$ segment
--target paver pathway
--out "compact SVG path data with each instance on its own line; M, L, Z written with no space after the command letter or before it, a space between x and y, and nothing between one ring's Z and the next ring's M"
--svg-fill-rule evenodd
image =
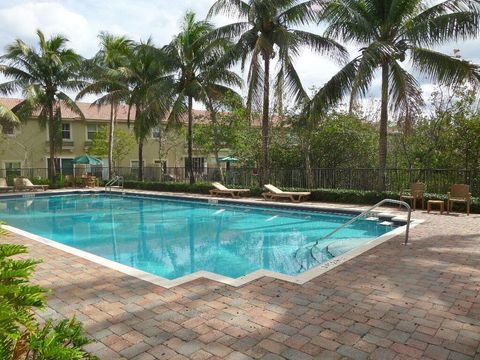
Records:
M411 246L402 246L402 237L397 237L363 254L303 285L298 285L269 278L263 278L238 288L202 279L171 289L159 287L19 236L12 235L0 241L28 244L31 256L44 259L35 276L37 283L53 290L43 317L76 316L83 321L89 334L99 341L87 347L102 359L230 359L293 359L410 359L414 358L447 359L480 359L480 216L426 214L417 210L415 216L427 221L411 230Z

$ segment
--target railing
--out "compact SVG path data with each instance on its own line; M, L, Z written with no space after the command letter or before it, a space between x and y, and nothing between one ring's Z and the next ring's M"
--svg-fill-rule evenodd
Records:
M410 224L411 218L411 208L409 204L403 201L391 199L384 199L359 214L345 223L339 226L330 232L319 239L316 240L314 244L310 243L300 247L295 251L294 256L298 264L303 268L303 264L298 260L298 253L304 248L311 245L309 252L312 258L314 258L318 263L318 261L313 253L313 249L318 245L320 241L324 241L330 239L333 235L362 218L370 215L373 210L387 203L394 204L402 206L406 208L408 212L407 219L405 236L404 245L408 244ZM331 243L323 247L327 250Z
M379 188L379 179L383 178L386 191L398 191L409 188L411 182L420 181L426 183L427 192L446 194L452 184L459 183L470 185L471 191L474 196L480 196L480 170L434 169L388 169L380 176L380 170L373 168L314 168L308 173L303 169L270 169L270 182L278 186L287 188L324 189L375 190ZM222 181L226 186L250 187L263 187L259 180L257 169L249 167L233 167L221 171L214 167L193 169L196 182ZM188 173L184 167L145 166L143 173L145 181L189 183ZM46 168L24 168L6 170L0 168L0 177L11 179L15 177L22 176L29 178L48 178L48 172ZM138 167L116 167L113 172L127 180L138 180ZM105 179L109 176L107 169L100 166L89 166L80 170L86 172L100 179ZM59 177L66 175L73 175L73 168L57 169Z
M116 185L114 184L120 184L117 186L121 186L122 191L124 187L124 180L122 176L117 176L119 175L115 176L105 184L105 192L109 191L111 192L112 187Z

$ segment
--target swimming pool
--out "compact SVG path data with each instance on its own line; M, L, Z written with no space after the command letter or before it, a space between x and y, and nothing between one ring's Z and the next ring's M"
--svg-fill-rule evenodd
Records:
M392 223L382 224L378 221L360 220L342 230L315 248L315 257L307 259L311 251L297 252L328 233L354 216L349 214L338 214L288 208L244 205L224 202L218 203L175 198L139 196L101 193L97 194L78 194L0 199L0 219L10 225L25 231L133 268L171 280L200 271L206 271L232 278L237 278L261 269L288 275L297 275L321 263L370 241L390 231L395 227Z

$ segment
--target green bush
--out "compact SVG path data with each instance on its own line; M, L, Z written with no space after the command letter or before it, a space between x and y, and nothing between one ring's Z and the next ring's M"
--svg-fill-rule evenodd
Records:
M282 188L286 191L312 191L310 200L321 202L368 205L372 205L386 198L395 199L399 199L400 195L399 192L387 191L370 191L358 190L336 189L310 189L312 190L297 188ZM184 183L177 183L169 182L167 183L153 182L125 181L124 188L147 190L155 191L176 192L203 194L208 194L209 190L213 188L210 183L199 183L192 185ZM447 200L446 194L425 194L425 203L430 199L434 199ZM472 201L471 212L480 213L480 198L474 197ZM262 192L267 190L260 188L250 188L250 196L256 197L260 197ZM454 210L465 211L465 206L461 204L454 204ZM237 188L241 188L241 186L233 186Z
M83 334L83 325L74 318L61 321L56 324L51 320L47 320L45 324L40 325L33 310L45 308L46 302L45 297L47 290L28 282L39 261L30 259L12 259L13 256L27 253L27 249L24 245L0 244L0 360L54 360L58 359L73 360L90 360L98 359L82 349L81 347L91 342Z

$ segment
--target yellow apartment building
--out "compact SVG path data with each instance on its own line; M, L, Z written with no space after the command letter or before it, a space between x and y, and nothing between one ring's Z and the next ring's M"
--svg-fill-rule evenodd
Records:
M16 128L3 126L0 142L0 174L19 174L21 169L37 169L32 173L46 176L49 160L48 130L41 126L38 118L32 117ZM76 102L85 116L84 120L68 109L62 109L62 149L57 152L57 167L62 174L73 174L72 160L76 157L85 154L88 150L96 133L110 123L110 106L92 106L88 103ZM157 168L160 172L175 168L184 169L187 156L187 148L184 135L169 132L168 136L164 136L165 120L161 120L159 127L152 130L151 135L144 145L143 155L145 168ZM202 153L199 149L194 149L193 167L197 173L206 172L208 168L215 167L214 155ZM133 110L131 114L131 127L128 126L128 106L121 105L116 110L116 127L132 132L132 123L135 119ZM116 167L134 173L138 163L138 147L136 146ZM194 110L195 121L204 123L210 119L207 111ZM0 98L0 104L12 108L21 101L20 99ZM103 161L106 169L108 163L106 157ZM106 171L103 171L103 177L106 177ZM148 169L147 169L145 173L148 178ZM229 154L227 149L225 155Z

